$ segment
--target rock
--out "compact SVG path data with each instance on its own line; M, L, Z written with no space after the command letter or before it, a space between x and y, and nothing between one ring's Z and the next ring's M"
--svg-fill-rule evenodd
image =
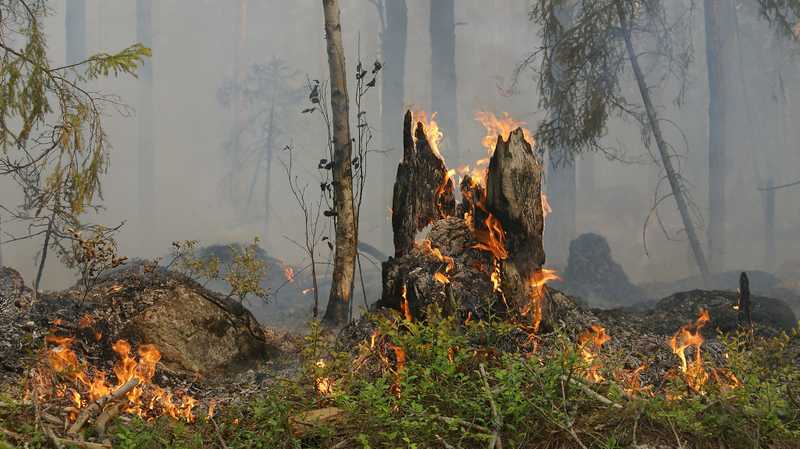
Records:
M571 295L583 298L591 305L601 307L631 305L647 299L644 291L630 282L622 267L613 259L610 248L604 237L593 233L586 233L571 241L567 266L563 274L563 282L554 283L555 287L561 289Z

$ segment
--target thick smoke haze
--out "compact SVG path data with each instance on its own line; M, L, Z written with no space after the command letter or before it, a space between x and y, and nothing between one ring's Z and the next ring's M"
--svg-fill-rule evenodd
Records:
M240 1L153 0L153 63L155 167L154 231L143 231L139 207L137 79L113 79L90 86L98 91L115 94L126 107L107 107L105 126L111 142L111 166L103 181L104 210L93 219L109 225L127 222L119 236L120 252L130 257L153 258L167 254L174 240L197 239L203 244L245 242L258 235L269 254L290 264L303 265L303 252L289 240L301 240L300 212L288 190L286 174L278 160L286 160L285 145L294 147L296 174L317 192L316 166L326 151L326 133L318 115L300 113L308 104L305 93L279 121L284 130L274 145L277 157L269 178L272 189L268 234L264 236L263 177L257 182L250 212L227 194L225 178L230 172L229 144L234 129L233 106L222 104L220 92L235 79L237 60L241 69L279 57L295 75L289 84L303 90L308 80L328 78L321 5L318 0L247 1L245 20L240 22ZM780 270L800 264L800 188L776 191L776 254L766 257L764 193L757 190L770 180L779 185L800 178L799 129L797 125L798 56L758 18L741 12L741 75L731 113L736 121L726 189L727 207L725 268ZM623 151L623 162L597 154L577 158L576 233L595 232L607 237L614 256L635 282L669 281L696 273L673 203L667 201L659 208L662 224L678 242L667 239L654 218L646 231L648 253L644 250L642 229L653 203L660 170L643 146L639 129L631 122L614 121L607 132L607 144ZM537 31L527 18L527 1L458 0L455 7L458 129L444 129L443 156L453 152L447 137L458 133L463 164L484 157L482 125L474 120L475 111L507 112L533 130L544 115L538 103L535 74L523 70L515 84L514 71L524 58L538 47ZM670 143L685 156L678 161L701 215L707 216L707 92L701 10L695 12L694 52L685 104L677 108L669 85L655 92ZM380 113L395 114L397 128L402 127L402 111L381 111L379 90L368 93L364 105L376 133L370 163L361 224L361 239L390 255L391 244L381 240L382 230L390 224L382 187L394 180L381 177L381 164L396 164L402 153L400 141L390 148L381 148ZM404 105L430 110L431 92L430 1L408 0L408 31ZM137 41L137 1L86 0L87 53L114 52ZM359 55L368 67L377 59L389 67L393 62L380 56L381 18L371 1L343 0L342 19L350 84ZM20 270L26 279L33 279L39 240L3 245L3 263ZM65 2L57 1L45 25L54 64L65 56ZM73 284L75 277L54 258L48 262L44 287L51 290ZM16 204L15 187L2 181L2 203ZM567 248L559 248L548 262L563 265ZM627 95L637 96L633 82L626 80ZM22 233L13 223L4 225L4 231Z

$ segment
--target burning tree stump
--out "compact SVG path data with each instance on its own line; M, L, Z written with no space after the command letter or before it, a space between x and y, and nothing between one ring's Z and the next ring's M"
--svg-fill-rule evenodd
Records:
M455 214L454 187L444 162L434 149L435 142L429 142L422 123L412 124L412 115L409 110L404 117L404 156L398 167L393 195L392 224L394 236L395 257L400 257L409 252L413 246L416 234L434 221Z
M546 307L542 304L547 273L542 269L545 259L542 240L544 215L541 192L543 156L533 150L522 127L498 136L486 176L486 185L482 184L478 176L465 176L460 185L462 203L455 205L453 180L436 148L436 137L427 136L422 123L417 123L415 129L416 141L412 137L412 116L407 112L404 125L404 157L398 168L393 201L393 223L395 255L382 265L383 293L378 305L401 310L408 319L421 318L429 304L438 304L446 313L459 315L464 319L481 319L491 314L513 314L530 315L536 330L543 321L551 324L563 314L573 311L572 300L563 295L558 296L558 303ZM430 225L427 240L416 241L417 233Z

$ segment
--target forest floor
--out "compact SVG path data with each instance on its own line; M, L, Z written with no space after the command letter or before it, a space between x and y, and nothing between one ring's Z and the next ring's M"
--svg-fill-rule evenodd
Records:
M800 440L800 334L797 329L780 330L757 319L755 330L737 331L727 315L732 293L695 291L663 300L650 312L576 310L595 324L582 330L565 325L533 334L514 322L495 317L482 321L443 316L437 308L429 309L424 320L413 322L394 310L375 311L335 335L312 322L304 336L263 332L271 351L238 372L194 377L159 360L149 363L142 344L137 355L112 365L121 348L103 352L78 336L72 350L52 338L51 330L13 311L22 308L7 304L0 319L2 347L26 348L16 357L0 350L0 448L78 447L83 448L465 448L797 448ZM107 366L121 384L91 396L87 389L88 380L73 367ZM71 369L53 369L74 355L78 361ZM127 395L106 400L106 395L132 385ZM75 421L86 421L75 431Z

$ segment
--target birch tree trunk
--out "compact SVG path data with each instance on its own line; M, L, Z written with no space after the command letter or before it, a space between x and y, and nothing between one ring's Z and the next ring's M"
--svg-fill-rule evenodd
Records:
M357 245L357 232L353 199L352 164L352 142L349 124L349 102L347 88L346 70L338 0L322 0L330 75L330 96L332 117L334 156L332 172L334 196L335 228L335 248L333 273L329 301L323 320L328 326L337 326L345 323L348 315L348 304L352 298L352 294Z
M403 144L402 129L397 125L404 113L404 83L407 40L408 12L405 0L386 0L384 4L385 14L385 28L381 36L381 42L384 68L382 72L381 83L381 126L382 146L384 150L403 150ZM397 165L402 156L402 151L393 151L382 159L382 196L384 200L382 204L389 204L392 199L393 192L392 183L385 181L394 178ZM388 252L392 247L392 235L390 226L383 226L382 239L383 250Z
M444 141L446 152L446 158L451 166L461 165L458 136L457 85L455 62L455 0L430 0L430 27L431 49L431 112L436 112L440 128L446 137Z
M154 117L155 113L153 91L153 67L152 58L146 58L143 62L138 75L138 103L137 112L138 134L138 203L140 223L140 233L142 240L142 249L146 249L156 229L155 220L156 201L155 190L155 148ZM152 48L153 42L153 29L152 25L153 9L153 0L137 0L137 40L147 47Z
M733 3L728 0L704 0L707 69L709 90L708 155L709 166L708 183L709 224L707 230L707 236L709 256L709 266L712 271L719 271L723 269L725 253L725 223L726 213L725 198L727 159L726 155L731 149L729 136L731 116L729 100L731 96L728 70L726 68L727 44L735 40L734 29L731 23Z

